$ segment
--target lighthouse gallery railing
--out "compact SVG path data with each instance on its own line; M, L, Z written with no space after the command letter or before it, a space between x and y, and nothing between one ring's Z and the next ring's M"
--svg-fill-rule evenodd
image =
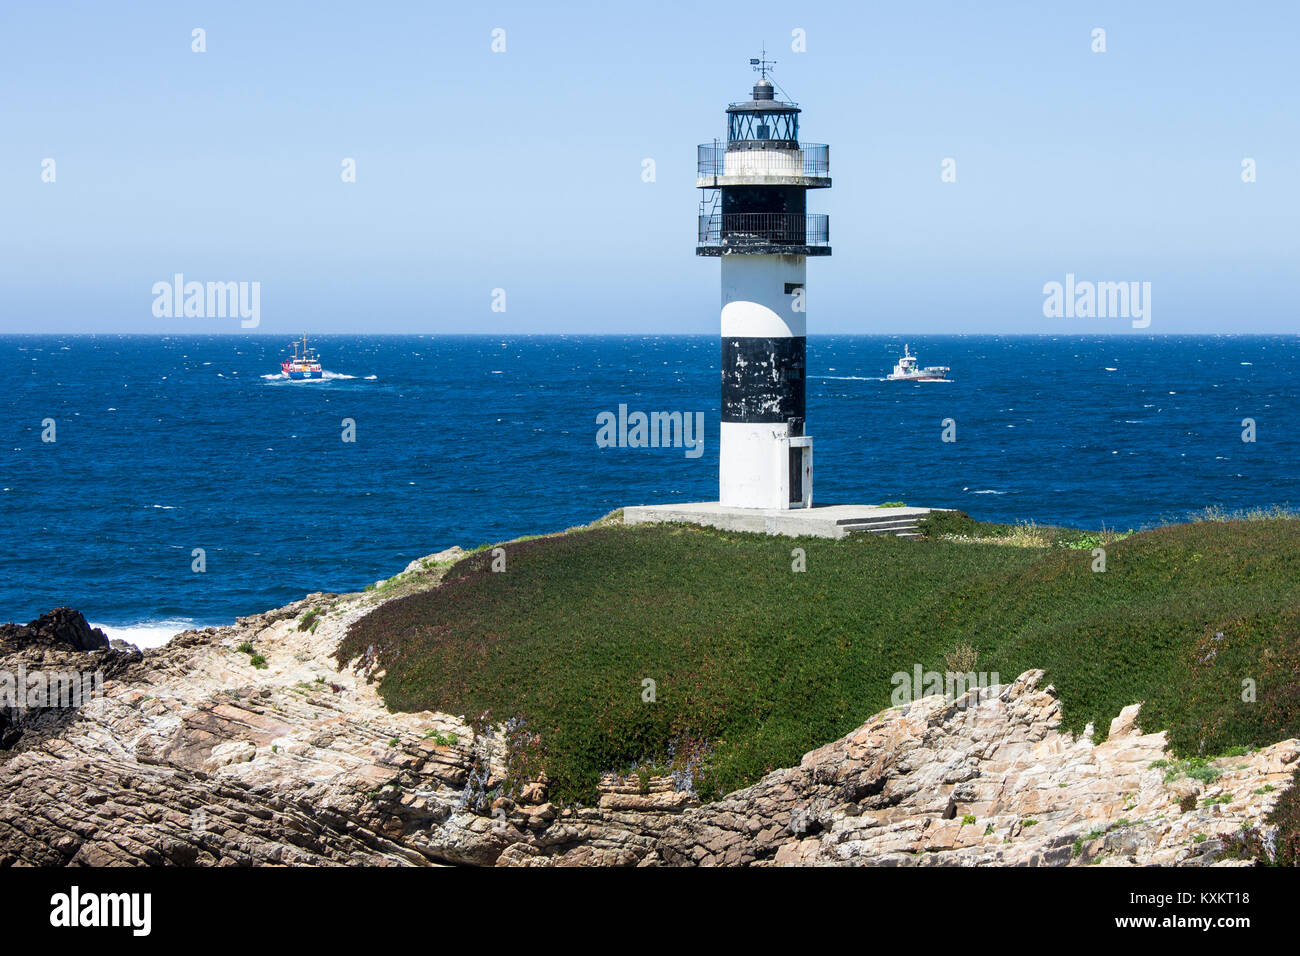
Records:
M777 168L771 171L810 177L829 177L829 148L826 144L799 143L799 153L789 150L767 150L754 148L755 143L749 143L746 150L733 150L733 169L743 174L745 163L736 153L767 153ZM705 178L728 175L726 159L728 151L727 143L717 142L698 146L698 178ZM791 168L787 170L780 168L781 164L776 160L789 156ZM750 159L751 164L756 161L755 157Z
M810 246L829 246L829 224L827 214L748 213L730 214L714 213L699 216L699 245L734 246L780 244Z

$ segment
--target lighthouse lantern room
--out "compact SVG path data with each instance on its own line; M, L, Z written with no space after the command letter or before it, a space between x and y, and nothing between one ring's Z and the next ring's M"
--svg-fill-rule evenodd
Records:
M806 258L830 255L828 216L806 212L807 190L830 187L828 146L799 142L799 106L778 99L769 74L772 62L762 58L750 62L760 74L750 100L728 106L727 142L700 145L697 186L702 190L697 255L721 258L721 404L719 485L721 506L770 509L808 508L812 506L812 438L805 433L806 307Z

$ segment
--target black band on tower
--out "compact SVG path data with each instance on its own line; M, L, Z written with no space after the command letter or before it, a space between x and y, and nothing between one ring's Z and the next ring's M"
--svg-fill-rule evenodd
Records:
M793 418L805 419L805 373L806 341L805 337L724 337L721 343L722 388L721 393L721 421L740 423L784 423Z

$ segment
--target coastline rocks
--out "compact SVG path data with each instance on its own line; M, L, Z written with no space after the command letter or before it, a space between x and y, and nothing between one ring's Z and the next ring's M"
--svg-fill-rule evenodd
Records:
M1290 783L1300 756L1300 740L1286 740L1245 756L1220 758L1190 778L1167 752L1164 734L1142 734L1138 706L1123 709L1104 743L1061 733L1061 703L1039 672L950 701L938 696L879 712L845 737L807 753L800 762L706 805L665 778L602 778L595 807L561 807L551 802L545 778L508 797L499 791L507 772L503 734L477 734L462 717L438 713L389 713L362 667L336 670L331 655L351 623L386 598L373 593L313 596L227 627L185 632L161 648L123 654L100 643L76 612L57 611L26 627L0 627L0 671L35 658L105 665L102 696L22 730L20 746L0 751L0 865L620 865L1237 865L1233 837L1249 830L1271 845L1267 814Z
M456 561L463 557L468 553L458 546L453 546L447 549L414 560L407 565L402 573L422 572L434 570L434 565L448 563Z
M1137 705L1125 708L1111 724L1111 736L1101 744L1060 734L1060 703L1051 687L1040 689L1041 671L1028 671L1008 686L967 693L952 703L938 696L880 713L850 735L807 754L798 767L772 772L755 785L683 816L661 848L666 863L848 865L1147 865L1243 863L1223 856L1233 837L1246 828L1269 829L1262 819L1291 780L1300 756L1300 740L1287 740L1243 757L1226 757L1208 763L1217 777L1194 806L1185 804L1186 780L1166 754L1166 735L1140 732Z
M103 630L91 629L83 614L68 607L58 607L25 625L8 624L0 625L0 649L13 644L16 648L39 648L51 650L92 651L109 649L110 643Z
M76 718L76 708L67 706L48 706L81 698L110 678L124 677L143 660L140 650L122 642L111 643L100 629L92 629L80 612L61 606L25 625L0 624L0 763L8 754L34 746L50 736L57 736L68 722Z

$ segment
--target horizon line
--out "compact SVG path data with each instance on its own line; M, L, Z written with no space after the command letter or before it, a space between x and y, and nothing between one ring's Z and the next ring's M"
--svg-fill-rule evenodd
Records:
M719 339L718 332L656 332L642 331L620 332L375 332L331 331L311 333L301 333L258 331L197 332L28 331L24 332L0 332L0 338L76 337L83 338L106 337L133 337L164 338L168 337L281 338L287 334L296 337L306 334L321 338L347 336L374 338L424 337L431 338L624 338L637 337L702 338ZM856 337L870 338L922 337L1087 338L1124 338L1129 339L1178 338L1233 338L1300 337L1300 332L1242 332L1236 331L1200 332L1150 332L1144 331L1140 333L1134 332L901 332L827 332L809 333L805 338Z

